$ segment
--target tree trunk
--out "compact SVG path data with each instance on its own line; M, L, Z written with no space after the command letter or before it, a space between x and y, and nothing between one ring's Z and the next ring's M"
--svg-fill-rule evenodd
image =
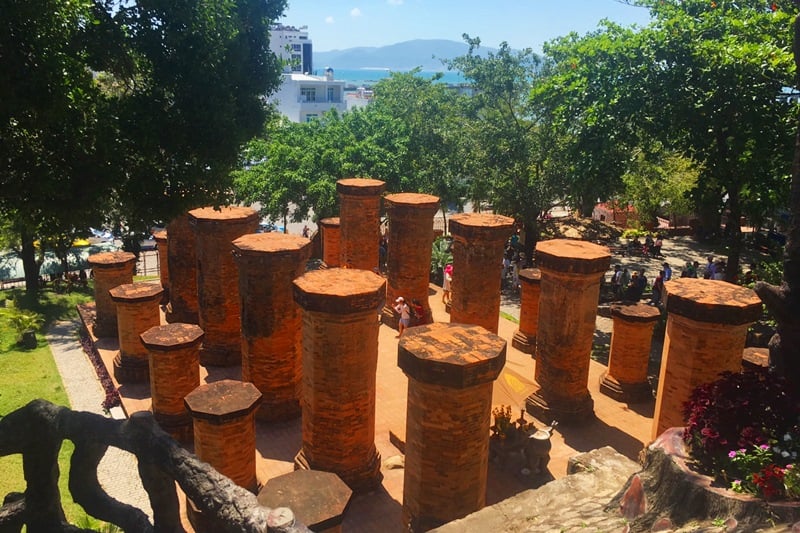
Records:
M21 242L21 251L20 256L22 261L25 278L25 286L27 294L34 294L38 292L39 286L39 265L36 260L34 241L33 235L28 233L25 229L20 232Z
M525 241L523 244L526 257L525 267L529 267L532 263L534 256L534 250L539 238L539 225L537 219L533 218L534 219L529 219L524 222L525 236Z
M742 245L743 246L740 219L741 221L741 208L739 200L740 191L738 189L734 191L729 191L729 215L726 228L727 236L730 242L728 256L725 273L725 281L733 283L737 282Z

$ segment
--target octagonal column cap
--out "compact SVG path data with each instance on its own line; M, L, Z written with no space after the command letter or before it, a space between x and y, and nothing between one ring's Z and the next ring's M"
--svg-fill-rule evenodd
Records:
M661 313L658 307L636 302L621 302L610 305L610 310L612 317L621 319L627 322L636 322L647 323L656 321L660 318Z
M108 269L117 268L128 263L133 263L136 261L136 257L133 253L121 251L116 251L114 252L103 252L89 256L87 262L95 269Z
M293 281L295 302L303 309L316 312L353 314L378 309L384 304L386 282L384 278L370 271L357 269L334 268L309 272Z
M255 221L259 219L258 213L250 207L236 206L227 206L222 208L206 207L200 208L189 211L189 219L191 224L195 225L200 224L214 226L223 226L227 224L234 223L247 222L251 220Z
M520 281L528 285L537 285L541 283L541 273L540 269L536 268L526 268L519 271L519 277Z
M330 217L328 218L324 218L319 221L319 225L324 228L333 227L340 227L340 217Z
M367 178L345 178L337 181L337 192L343 194L354 196L378 196L382 194L386 186L385 182L380 180Z
M482 213L459 213L461 214L452 215L449 221L449 229L451 234L455 237L470 241L476 240L483 241L489 240L490 241L504 239L508 237L514 224L514 219L501 215Z
M696 321L732 325L739 325L755 322L762 314L762 302L752 289L717 280L686 278L679 278L665 283L666 295L666 307L667 311Z
M227 379L199 386L184 398L184 405L194 418L206 420L212 424L222 425L227 422L247 415L254 411L260 404L263 398L261 392L251 383Z
M159 244L166 243L168 239L168 235L167 230L159 230L161 231L154 232L153 235L154 240Z
M204 336L204 331L198 326L194 324L180 323L171 323L171 324L155 326L150 328L139 336L145 348L154 351L175 351L195 345L200 343Z
M148 301L159 299L165 290L158 284L147 282L139 282L137 283L119 285L109 290L109 293L113 301L119 303L131 303Z
M272 232L267 233L249 234L240 237L232 241L233 252L234 256L263 256L264 254L301 257L306 254L310 255L311 249L311 241L303 236Z
M423 210L435 213L440 207L440 198L432 195L417 193L395 193L384 197L385 204L387 211L391 211L401 212Z
M567 239L552 239L554 240L541 241L536 245L535 254L536 261L540 268L566 273L583 274L593 274L605 272L610 265L611 256L609 248L586 241Z
M461 389L493 381L498 377L506 361L507 344L505 340L480 326L463 324L434 323L427 325L411 328L401 337L398 346L398 366L410 377L420 382Z

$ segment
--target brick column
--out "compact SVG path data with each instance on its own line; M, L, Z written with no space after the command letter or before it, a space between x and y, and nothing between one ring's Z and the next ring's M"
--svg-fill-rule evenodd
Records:
M658 307L648 305L643 303L624 302L612 304L610 308L613 322L613 334L612 334L608 368L600 377L600 391L618 401L625 402L643 401L652 399L652 392L647 379L647 373L654 327L661 315Z
M206 462L240 486L254 493L257 491L255 421L254 412L262 400L262 394L250 383L226 379L199 386L185 397L184 402L193 419L195 452L199 459Z
M140 334L152 327L160 324L159 303L164 292L160 285L149 281L117 286L109 291L111 297L117 306L119 350L113 362L114 376L119 383L133 383L148 382L149 376L148 351L141 342Z
M257 500L262 506L270 508L289 508L312 531L319 533L341 533L343 519L352 495L351 489L334 473L301 469L268 480L258 495Z
M192 439L192 423L183 398L200 386L199 359L199 347L203 337L203 331L197 325L191 324L174 323L152 327L140 335L141 342L149 352L150 388L154 418L162 428L178 441L187 442Z
M381 195L385 188L385 182L378 180L372 179L351 178L339 180L337 184L340 204L340 267L372 271L377 268L379 263L380 217Z
M164 292L161 303L163 304L167 304L169 300L169 289L170 285L169 280L168 255L168 237L166 229L154 233L153 235L156 245L159 261L159 266L160 282Z
M535 357L539 315L539 305L541 286L541 273L539 269L522 269L519 273L519 277L521 288L519 328L514 334L511 345L524 353L528 353Z
M497 333L499 316L503 246L512 232L514 220L504 216L480 213L452 215L449 222L449 228L453 238L453 261L452 302L450 308L450 322L481 325L492 333Z
M397 297L403 296L410 306L413 300L417 300L423 307L423 315L419 323L426 324L433 322L428 296L433 237L433 218L440 206L440 199L433 195L409 193L387 195L384 199L389 221L388 237L389 245L387 260L387 303L382 312L383 323L397 328L399 317L394 313L393 303Z
M653 424L652 435L654 439L668 428L685 425L682 413L682 404L688 400L693 389L700 385L714 381L722 371L739 372L748 327L759 318L762 311L762 303L753 290L736 285L719 281L689 278L680 278L665 283L667 297L666 306L668 314Z
M135 255L131 253L118 251L119 252L105 252L91 255L87 258L94 277L94 293L96 305L96 314L94 324L94 336L99 337L114 337L118 336L116 306L109 293L111 289L119 285L133 283L133 272L136 261Z
M379 485L382 479L380 457L375 445L375 396L379 324L375 316L385 300L385 282L383 278L369 271L353 269L327 269L308 273L294 281L294 298L303 310L302 448L295 459L295 467L334 472L355 491L371 490Z
M535 376L538 387L526 400L526 410L541 420L549 422L554 419L562 423L576 422L593 416L593 401L587 388L590 360L601 280L610 263L610 253L607 247L577 240L558 239L538 242L535 254L541 273L540 309L548 310L539 319Z
M405 461L403 492L403 523L405 531L426 531L484 508L488 471L489 429L491 413L493 382L502 370L506 359L506 341L478 326L459 324L434 323L416 328L400 339L398 347L398 365L409 378L407 406Z
M198 324L197 266L196 241L194 234L189 222L189 215L187 213L176 218L169 223L167 231L167 259L170 282L169 303L167 307L166 320L170 323L176 322Z
M200 363L205 366L233 366L241 364L240 307L238 285L238 273L232 254L232 240L246 234L255 233L259 220L258 214L249 207L225 207L218 211L210 207L189 211L190 223L195 230L197 257L197 277L199 324L206 334L200 353Z
M292 281L303 274L311 252L311 241L300 236L272 232L266 233L245 235L232 242L234 258L238 266L241 316L242 380L252 382L265 397L256 414L258 418L266 420L287 420L300 416L301 361L301 313L292 295Z
M340 217L332 217L320 220L319 225L322 231L322 257L324 265L328 268L335 268L340 266Z

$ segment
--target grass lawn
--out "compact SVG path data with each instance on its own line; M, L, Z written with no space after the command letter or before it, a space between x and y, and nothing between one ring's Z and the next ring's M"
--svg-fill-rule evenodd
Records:
M19 349L16 344L16 333L9 323L7 317L7 310L0 308L0 418L35 399L42 398L60 405L69 406L68 399L43 332L46 325L37 333L38 347L30 350ZM22 291L0 291L0 300L16 296L18 308L39 312L45 317L45 323L76 316L75 304L93 300L93 289L74 290L71 294L57 294L48 290L42 291L37 302L27 299ZM73 523L84 519L85 514L82 508L73 502L68 487L69 460L73 449L71 441L64 441L59 456L59 466L61 473L59 484L64 509L69 521ZM17 454L0 458L0 498L13 491L23 492L26 486L22 469L22 456Z

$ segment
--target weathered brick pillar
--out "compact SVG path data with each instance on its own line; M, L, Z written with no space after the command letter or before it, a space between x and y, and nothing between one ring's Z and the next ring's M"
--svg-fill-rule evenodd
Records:
M385 280L372 272L355 269L327 269L308 273L294 281L294 298L303 310L302 448L295 459L295 467L334 472L356 492L374 489L382 480L380 456L375 445L375 397L379 324L375 317L385 300Z
M225 207L220 210L207 207L190 211L189 216L196 235L199 325L205 331L205 338L200 351L200 363L205 366L233 366L241 364L240 307L238 285L238 271L232 255L232 240L246 234L255 233L258 227L259 218L257 212L248 207Z
M652 392L647 379L647 373L654 327L661 315L658 307L642 303L625 302L612 304L610 308L613 324L608 368L600 377L600 391L618 401L625 402L643 401L652 399Z
M176 322L198 324L197 263L195 235L189 222L189 215L186 213L176 218L169 223L167 231L167 240L168 266L170 282L169 303L167 307L166 320L170 323Z
M753 290L736 285L719 281L689 278L681 278L665 283L667 297L666 308L668 313L654 417L652 435L654 439L668 428L685 426L681 408L697 386L716 380L723 371L739 372L748 327L759 318L762 311L762 303Z
M159 260L159 265L160 283L165 292L162 296L162 304L168 303L169 299L169 289L170 285L169 280L168 253L168 237L166 229L154 233L153 237L156 242L156 246Z
M540 269L522 269L519 273L519 277L521 288L520 308L519 327L512 339L512 346L525 353L530 354L535 357L539 315L539 305L541 286L541 274Z
M340 217L332 217L320 220L319 225L322 231L322 238L323 242L322 246L323 252L322 257L325 268L336 268L340 266Z
M140 335L141 341L149 353L150 385L153 415L158 424L176 440L186 442L192 439L192 423L183 398L200 386L199 359L199 347L204 334L199 326L191 324L174 323L152 327Z
M526 400L526 410L543 421L557 420L562 423L576 422L593 416L593 401L587 388L591 353L601 281L610 263L610 253L607 247L577 240L558 239L538 242L535 253L536 260L541 272L540 309L548 310L539 317L535 377L538 387Z
M96 305L96 313L94 325L94 336L99 337L114 337L118 336L116 306L109 293L111 289L119 285L133 283L133 272L136 261L135 254L118 251L93 254L88 257L88 262L91 267L94 278L94 293Z
M226 379L199 386L185 397L184 403L193 420L195 453L201 460L206 462L240 486L254 493L257 491L256 463L255 411L262 400L262 394L250 383Z
M148 282L119 285L108 292L117 306L119 350L113 362L114 376L119 383L133 383L148 382L149 376L148 351L141 342L140 334L152 327L160 324L159 303L163 294L163 289L159 284Z
M298 517L302 518L304 524L314 533L341 533L343 519L353 492L335 473L301 469L269 479L259 493L257 499L262 506L270 508L288 508Z
M433 322L428 296L433 237L433 218L440 205L438 197L426 194L408 193L399 193L386 196L384 200L389 220L388 239L390 243L387 260L387 303L382 312L383 323L387 324L394 328L398 325L399 316L394 313L393 306L396 298L402 296L410 306L415 299L422 305L423 313L419 323L425 324Z
M340 207L340 264L343 268L360 269L371 271L379 267L380 218L381 195L385 188L385 182L373 179L351 178L337 181L337 191L339 195Z
M253 383L265 397L256 414L258 418L266 420L288 420L300 415L300 397L302 360L301 343L301 312L294 300L292 292L292 281L303 274L311 252L311 241L301 236L272 232L266 233L245 235L232 242L234 258L238 266L241 315L242 379Z
M497 333L499 316L503 246L511 233L514 222L512 218L498 215L478 213L452 215L449 222L449 228L453 238L453 263L452 302L450 309L450 322L481 325L492 333Z
M400 338L398 349L398 365L409 378L408 387L404 481L403 488L403 523L405 531L426 531L484 508L488 470L489 435L493 382L502 370L506 359L506 341L481 327L472 325L435 323L417 328Z

